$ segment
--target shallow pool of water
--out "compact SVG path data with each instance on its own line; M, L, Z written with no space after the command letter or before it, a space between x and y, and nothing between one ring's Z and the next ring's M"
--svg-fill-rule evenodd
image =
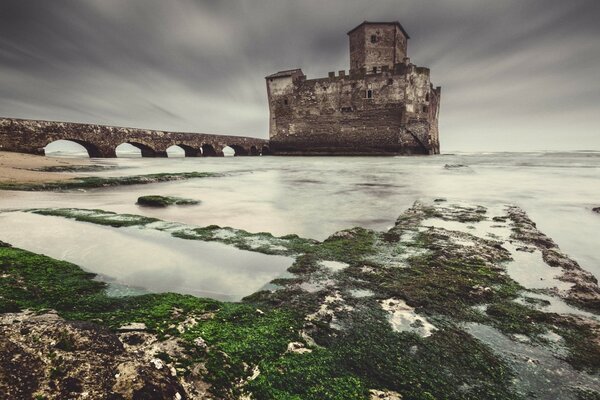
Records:
M224 244L174 238L169 233L135 227L127 228L113 228L58 218L19 212L0 213L0 238L16 247L74 263L88 271L100 274L99 278L114 284L110 291L112 295L136 293L134 289L153 292L174 292L234 301L259 290L271 280L284 274L292 262L291 258L240 250Z

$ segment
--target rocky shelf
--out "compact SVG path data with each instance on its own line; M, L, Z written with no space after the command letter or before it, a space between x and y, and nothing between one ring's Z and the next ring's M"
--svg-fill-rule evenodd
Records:
M72 398L86 393L90 398L263 399L527 399L593 399L599 397L600 345L600 291L596 279L560 250L552 240L539 231L523 210L512 206L490 209L478 206L437 202L430 206L417 203L399 217L391 230L380 232L359 227L340 231L321 242L292 235L282 237L217 226L197 227L139 216L116 214L100 210L40 209L28 211L114 227L129 226L166 231L184 240L217 241L247 250L294 256L289 277L273 281L273 289L257 292L237 304L171 293L112 298L105 294L105 285L75 265L4 245L0 247L0 393L2 398Z

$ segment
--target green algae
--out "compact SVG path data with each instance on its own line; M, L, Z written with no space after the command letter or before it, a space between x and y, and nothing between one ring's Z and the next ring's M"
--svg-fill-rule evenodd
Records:
M577 388L577 400L600 400L600 391L594 390Z
M171 196L151 195L147 195L138 197L137 202L138 205L152 207L166 207L172 205L196 205L200 203L198 200L188 199L177 197Z
M272 362L263 361L259 365L261 373L257 378L248 384L248 390L255 394L257 398L270 399L319 400L323 399L332 400L351 400L365 399L368 395L368 389L364 382L342 366L337 355L327 349L316 349L310 353L298 354L290 353Z
M441 353L414 359L411 354L413 345L426 345L426 341L411 335L397 334L377 315L378 321L361 318L363 325L330 340L330 349L316 350L308 354L295 354L285 353L288 342L302 342L299 331L304 322L302 315L288 307L277 309L251 304L227 303L171 293L115 298L109 298L104 293L105 284L92 280L93 274L86 273L74 265L11 247L0 247L0 258L3 277L0 285L2 300L12 302L11 312L26 308L36 310L54 309L66 319L92 321L115 329L131 322L144 323L149 331L163 337L179 337L188 344L191 360L181 361L180 366L186 366L193 362L203 362L207 369L206 378L212 385L216 395L237 395L243 391L256 394L258 398L357 399L366 397L367 387L391 387L408 393L409 387L412 398L430 398L428 393L447 392L448 388L436 387L432 373L424 374L435 359L440 360ZM240 381L250 375L249 365L258 365L262 374L243 388L232 386L232 382ZM176 325L191 317L197 320L181 333ZM193 341L201 337L211 351L198 350ZM464 346L465 337L461 337L460 351L470 355L475 345ZM448 368L448 384L458 390L459 384L453 381ZM489 375L496 379L506 371L493 371ZM297 385L287 385L292 376L298 377ZM449 343L440 353L454 347L459 343ZM473 354L473 360L486 360L483 355ZM470 372L464 372L466 377L482 366L478 365ZM381 368L372 369L379 363L383 363ZM396 351L390 359L389 350ZM68 347L68 337L63 345Z
M112 212L101 210L87 210L64 208L59 209L34 209L29 211L40 215L61 217L66 218L73 219L78 221L92 223L100 225L116 227L144 226L154 222L159 222L159 219L130 214L119 214Z
M105 284L92 280L95 275L85 272L75 265L70 263L56 260L15 248L3 246L0 250L0 304L0 311L5 312L23 309L47 309L62 305L73 304L103 290Z
M9 183L11 182L0 183L0 190L37 191L59 191L81 189L87 189L118 186L146 184L172 181L198 178L202 178L219 176L219 174L203 172L184 172L180 173L164 173L116 177L81 177L62 181L35 183Z
M64 172L95 172L107 170L116 168L116 166L111 166L97 165L94 164L90 165L62 165L48 166L37 168L31 169L32 171L49 172L55 172L59 173Z
M108 211L95 209L57 208L48 208L46 209L32 209L27 211L41 215L54 216L72 219L79 221L114 227L147 226L156 222L152 229L169 232L173 237L190 240L213 241L231 245L239 249L258 252L273 255L296 255L311 252L319 242L315 240L303 238L296 235L287 235L278 237L266 232L253 233L240 229L212 225L204 227L196 227L174 223L165 223L159 219L132 214L119 214Z
M545 345L543 334L551 331L561 336L568 351L565 359L577 369L597 374L600 355L594 330L572 318L536 310L531 305L514 302L526 291L507 274L502 266L510 257L493 241L478 240L469 251L464 251L448 236L435 229L417 230L421 221L432 216L471 223L485 219L487 214L480 208L462 208L455 212L430 208L415 207L398 219L396 226L387 233L358 228L338 232L321 243L291 235L279 238L267 233L254 233L215 226L192 228L179 226L161 227L158 220L139 220L138 225L171 232L173 236L196 240L217 241L259 252L296 255L296 259L289 271L295 275L274 281L279 287L275 290L258 292L245 298L242 303L227 303L175 294L156 294L115 299L105 296L101 287L79 297L77 303L67 300L45 303L39 308L55 308L65 318L95 321L114 329L131 322L141 322L162 338L177 337L185 341L189 359L177 361L179 367L188 368L194 363L202 363L207 370L204 379L211 384L213 395L234 399L246 393L260 399L367 399L369 389L393 390L410 399L472 399L476 398L521 399L512 382L515 377L510 365L483 343L461 329L461 322L476 322L493 326L508 335L525 335L540 345ZM435 324L436 330L427 338L411 332L393 330L378 301L389 298L401 299ZM123 218L97 209L89 216L82 210L71 210L59 215L109 225L111 218ZM307 318L318 312L334 292L341 296L331 304L332 314L324 313L322 319ZM349 266L339 271L329 271L319 264L324 260L343 262ZM289 342L300 342L308 351L301 354L286 351ZM370 290L374 295L366 298L353 298L350 292L357 288ZM382 253L401 257L405 267L391 266ZM21 309L23 299L17 296L8 308ZM306 292L304 284L316 284L315 292ZM191 317L194 321L182 331L178 328ZM12 299L10 290L1 300ZM58 215L55 210L45 211L48 215ZM82 275L76 279L89 280L89 276ZM208 348L197 345L199 338ZM459 239L471 238L461 233ZM35 301L27 307L35 308Z
M93 280L94 274L84 272L76 265L8 246L0 247L0 312L14 312L25 309L40 311L54 309L63 317L70 320L92 321L116 329L131 322L144 323L149 332L157 334L160 338L179 337L188 343L194 360L207 362L207 379L215 386L215 390L225 392L231 389L231 383L244 377L247 372L245 366L259 360L274 358L284 353L288 342L299 339L297 332L301 320L292 312L277 310L257 310L255 306L237 303L227 303L185 295L171 293L115 298L106 297L104 283ZM194 354L194 339L202 338L212 351ZM175 325L194 316L199 320L182 333ZM68 337L59 345L69 348Z
M178 238L191 240L214 241L234 246L239 249L274 255L296 255L311 251L318 242L315 240L302 238L296 235L288 235L277 237L270 233L264 232L253 233L240 229L225 227L221 227L217 225L211 225L204 227L184 227L180 229L170 229L171 235Z

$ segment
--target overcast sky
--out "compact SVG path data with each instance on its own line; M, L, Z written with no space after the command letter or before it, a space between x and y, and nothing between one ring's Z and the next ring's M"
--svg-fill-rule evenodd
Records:
M411 1L323 0L168 0L0 0L0 116L96 123L145 128L268 137L268 114L264 76L279 70L301 67L309 78L325 77L328 71L350 68L346 32L364 20L399 20L411 36L408 53L413 63L431 68L433 84L442 86L440 133L442 151L600 149L600 0L415 0Z

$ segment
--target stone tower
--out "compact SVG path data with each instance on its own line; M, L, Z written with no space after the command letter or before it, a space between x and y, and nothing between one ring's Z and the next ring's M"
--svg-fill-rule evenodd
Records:
M327 77L308 79L300 68L285 70L267 76L266 80L270 119L269 129L270 149L275 155L342 155L439 154L438 116L440 108L441 88L432 86L429 69L412 64L407 56L407 41L409 36L399 22L364 22L348 32L350 47L350 71L329 72Z
M399 22L372 22L364 21L364 22L348 32L350 49L350 72L358 71L364 68L366 73L375 73L381 70L384 65L391 69L397 64L402 63L407 54L407 42L410 37Z

